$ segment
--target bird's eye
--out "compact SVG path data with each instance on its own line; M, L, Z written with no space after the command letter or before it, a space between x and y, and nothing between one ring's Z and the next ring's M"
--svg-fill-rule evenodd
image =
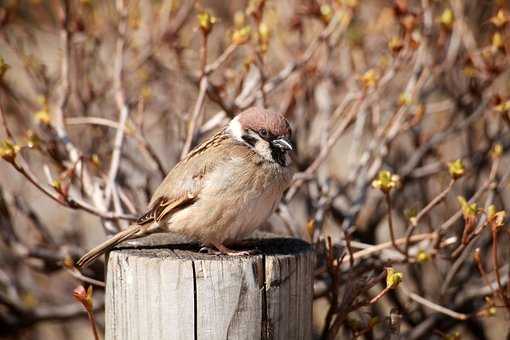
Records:
M259 135L265 138L266 137L268 137L268 131L265 129L263 128L259 130Z

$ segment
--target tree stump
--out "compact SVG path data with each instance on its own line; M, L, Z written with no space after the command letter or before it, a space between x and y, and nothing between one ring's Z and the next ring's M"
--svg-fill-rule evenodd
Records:
M198 245L176 241L176 236L169 234L158 234L124 243L110 252L107 262L106 305L106 339L112 340L153 339L223 339L312 339L312 290L314 254L310 245L299 239L266 237L245 241L243 249L257 249L260 254L249 256L231 256L200 254Z

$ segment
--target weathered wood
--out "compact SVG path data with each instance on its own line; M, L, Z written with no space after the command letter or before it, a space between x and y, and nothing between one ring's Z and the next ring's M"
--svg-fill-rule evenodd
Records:
M285 238L265 238L247 241L243 248L251 249L256 247L261 254L250 256L217 256L197 253L198 246L184 243L167 234L159 234L125 243L110 252L107 263L106 312L106 340L154 339L312 339L312 286L314 253L308 244L300 240Z

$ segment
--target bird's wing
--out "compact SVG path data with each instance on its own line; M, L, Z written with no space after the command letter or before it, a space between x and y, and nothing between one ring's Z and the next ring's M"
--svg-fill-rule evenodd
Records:
M197 200L203 185L206 175L214 170L214 168L221 160L217 158L229 157L229 147L226 141L227 137L221 130L220 132L193 150L180 162L170 171L166 177L153 194L148 210L138 219L137 223L143 225L154 221L160 222L171 214L193 203Z
M192 193L188 193L177 197L171 198L165 197L167 196L162 196L151 205L148 211L144 214L137 220L137 224L142 225L147 224L151 222L159 222L165 218L168 214L187 205L192 203L197 196Z

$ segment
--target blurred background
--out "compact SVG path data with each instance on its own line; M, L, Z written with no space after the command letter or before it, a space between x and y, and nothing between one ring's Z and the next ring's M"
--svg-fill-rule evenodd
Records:
M81 275L72 264L87 249L126 226L143 211L158 183L181 157L247 107L259 105L284 113L291 123L298 148L295 159L298 171L290 189L264 229L313 242L318 254L314 287L314 332L317 339L380 339L384 337L411 339L508 339L510 305L508 228L504 213L510 204L509 186L510 110L510 9L507 1L427 0L249 0L245 1L137 0L98 1L94 0L4 0L0 2L0 237L0 337L10 339L94 339L87 313L94 313L100 334L104 326L104 261L99 261ZM79 286L95 286L92 294L72 290Z

